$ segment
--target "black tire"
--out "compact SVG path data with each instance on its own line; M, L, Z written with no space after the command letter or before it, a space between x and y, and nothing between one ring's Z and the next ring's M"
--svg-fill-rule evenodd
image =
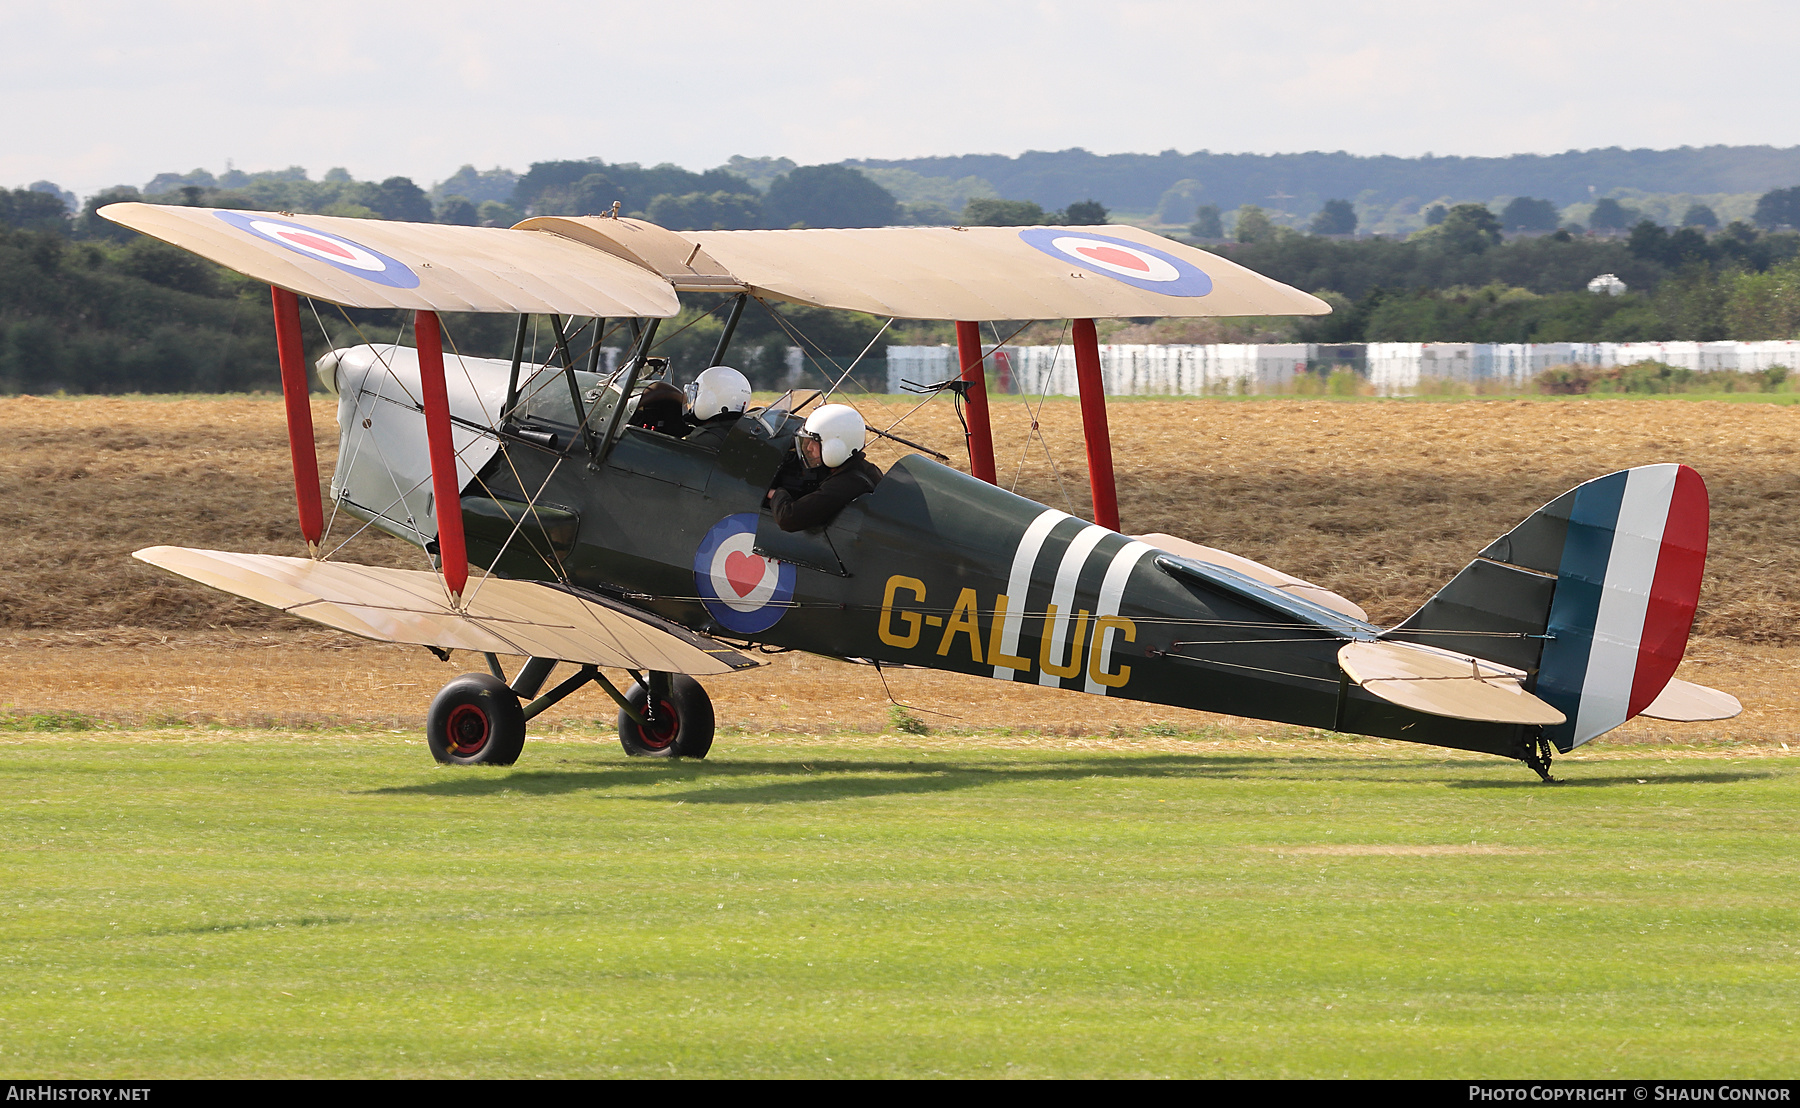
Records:
M433 756L439 763L459 765L511 765L519 758L525 739L525 720L518 698L505 683L488 674L466 674L445 685L432 701L426 720L426 740Z
M699 683L687 675L675 674L668 677L668 696L661 700L648 728L642 727L621 710L618 717L621 744L627 754L636 757L657 757L704 758L709 751L714 737L715 719L710 697ZM625 696L632 709L642 715L649 698L647 689L640 683L634 683Z

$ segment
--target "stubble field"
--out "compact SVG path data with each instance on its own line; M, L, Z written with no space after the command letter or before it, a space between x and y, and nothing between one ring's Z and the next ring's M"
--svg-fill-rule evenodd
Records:
M1695 466L1707 480L1713 509L1712 542L1695 639L1682 675L1738 693L1748 709L1740 720L1673 732L1755 739L1791 735L1800 723L1800 582L1790 564L1800 545L1800 406L1684 401L1333 402L1297 400L1114 401L1112 421L1124 529L1167 532L1246 555L1325 585L1362 604L1377 622L1398 621L1449 579L1483 545L1579 481L1630 465L1679 459ZM0 399L0 664L8 675L0 708L14 713L83 712L109 721L414 725L437 686L480 660L441 664L421 649L380 646L326 632L133 561L130 551L156 543L299 554L285 436L276 399ZM770 667L713 683L722 721L754 731L879 730L890 722L882 685L867 669L790 656ZM1093 729L1196 726L1222 721L1197 713L1108 702L1100 719L1090 697L905 670L891 679L896 698L943 715L922 717L955 728ZM994 405L1001 482L1053 506L1089 516L1079 418L1073 401L1053 401L1040 410L1011 399ZM909 416L897 431L957 457L961 435L944 400ZM422 567L417 550L367 532L341 554L377 564ZM326 480L335 456L335 408L322 399L313 404ZM545 725L610 715L597 693L547 713ZM912 406L893 397L861 401L872 425L884 426ZM1618 736L1671 730L1642 721ZM883 444L870 453L885 464L897 449Z
M1737 693L1747 713L1718 725L1631 724L1557 764L1569 784L1549 789L1516 763L913 671L889 679L931 734L896 732L881 685L868 670L794 657L711 685L724 733L704 764L628 762L606 730L607 702L585 695L539 719L517 768L451 771L428 763L416 727L436 686L478 664L318 632L130 561L129 550L159 543L298 553L279 404L270 398L19 400L0 400L0 770L9 799L0 849L0 1071L10 1076L1792 1076L1800 1059L1800 882L1796 589L1787 564L1800 536L1800 407L1712 402L1116 402L1112 408L1124 525L1227 547L1335 588L1387 621L1411 611L1487 541L1569 486L1621 466L1678 459L1697 466L1713 493L1713 543L1700 626L1682 675ZM1053 401L1039 416L1055 469L1036 445L1017 474L1021 492L1087 514L1075 406ZM1003 483L1011 483L1032 410L1013 400L995 406ZM934 405L899 429L954 455L961 435ZM346 554L416 566L409 548L363 537ZM877 427L906 409L892 397L863 405ZM314 405L329 472L332 410Z

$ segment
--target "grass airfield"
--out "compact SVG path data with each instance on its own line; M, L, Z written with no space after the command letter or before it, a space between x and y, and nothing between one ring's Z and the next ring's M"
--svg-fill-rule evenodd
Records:
M1714 514L1706 587L1682 676L1738 694L1744 716L1703 726L1635 721L1556 765L1567 785L1544 787L1519 763L907 669L888 674L794 655L709 687L727 730L703 765L629 762L593 719L612 708L589 692L543 715L516 769L448 770L429 763L417 728L432 691L480 660L360 643L159 573L128 553L158 543L298 554L280 400L267 397L0 399L0 674L0 775L0 1073L23 1077L342 1076L1304 1076L1793 1077L1800 1057L1800 595L1787 553L1800 543L1800 406L1713 400L1237 401L1122 400L1112 409L1121 505L1128 530L1169 532L1237 551L1339 590L1390 623L1416 607L1491 539L1576 482L1628 465L1684 459L1708 479ZM994 404L1006 483L1057 507L1084 510L1076 401ZM900 428L954 453L962 432L941 402ZM413 550L359 539L347 557L418 567ZM335 457L331 404L315 402L323 470ZM889 692L934 729L896 734ZM915 402L887 397L867 410L883 426Z
M195 730L6 733L0 1072L33 1077L1003 1076L1792 1077L1799 1057L1800 758L1775 743L1597 746L1557 764L1566 785L1546 787L1515 762L1300 732L1111 736L725 735L704 764L632 761L601 731L534 738L517 768L452 770L430 764L414 732Z

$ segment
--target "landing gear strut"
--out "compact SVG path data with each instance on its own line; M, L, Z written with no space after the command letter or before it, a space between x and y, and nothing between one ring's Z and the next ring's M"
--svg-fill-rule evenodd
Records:
M715 719L709 696L699 683L686 675L653 672L635 682L627 692L618 717L621 744L628 755L644 757L663 757L702 758L708 753L714 737Z
M1553 744L1540 733L1524 741L1524 753L1520 759L1538 774L1545 783L1560 783L1559 779L1553 776L1550 771L1551 764L1555 751Z

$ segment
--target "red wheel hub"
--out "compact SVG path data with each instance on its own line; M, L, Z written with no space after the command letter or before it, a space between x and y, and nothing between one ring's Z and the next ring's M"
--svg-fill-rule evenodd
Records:
M465 704L452 709L446 724L446 740L451 754L460 757L466 757L476 754L484 748L491 734L491 725L487 714L480 706Z
M658 700L655 716L647 721L647 726L640 726L638 730L640 739L644 746L653 750L662 750L673 744L679 732L679 720L674 705L666 700Z

